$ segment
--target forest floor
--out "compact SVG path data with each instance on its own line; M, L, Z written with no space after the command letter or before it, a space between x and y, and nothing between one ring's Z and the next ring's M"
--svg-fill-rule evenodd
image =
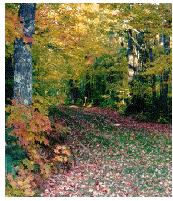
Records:
M41 196L46 197L80 196L81 197L103 196L110 197L134 197L144 196L161 197L165 196L168 197L172 196L172 125L155 123L150 123L138 122L130 117L126 117L111 109L99 108L93 107L93 108L70 106L58 106L54 111L52 118L55 122L60 122L71 129L65 142L72 147L75 159L72 163L71 169L65 173L52 174L51 177L45 180L44 187Z

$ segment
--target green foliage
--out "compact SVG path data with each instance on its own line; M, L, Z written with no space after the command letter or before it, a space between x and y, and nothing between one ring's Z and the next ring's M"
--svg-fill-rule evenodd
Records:
M167 124L170 123L170 117L169 116L165 117L166 116L162 113L161 113L158 119L158 123L159 122Z
M125 112L127 107L125 102L123 101L121 101L121 102L117 104L117 106L119 110L120 114L125 114Z
M81 106L83 106L83 99L82 98L78 98L76 102L76 105Z

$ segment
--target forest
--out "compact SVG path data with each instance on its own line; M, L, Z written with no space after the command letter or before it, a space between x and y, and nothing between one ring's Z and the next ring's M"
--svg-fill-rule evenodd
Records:
M5 3L5 10L5 197L70 197L74 196L85 197L139 197L143 196L152 197L172 196L172 91L172 3Z

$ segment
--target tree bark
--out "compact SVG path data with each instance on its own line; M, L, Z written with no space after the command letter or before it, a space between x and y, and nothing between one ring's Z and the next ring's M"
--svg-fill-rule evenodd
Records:
M5 103L7 104L11 104L10 98L11 100L13 96L13 83L14 71L12 63L12 56L10 55L9 57L5 57Z
M19 39L17 38L14 45L14 98L18 103L18 98L22 99L24 104L29 105L32 103L32 62L31 47L32 39L31 41L34 32L35 24L35 16L36 4L34 3L22 3L21 2L18 16L24 20L22 22L24 27L23 32L23 37Z
M168 111L167 100L168 102L168 82L167 84L168 80L170 71L170 69L169 69L163 73L163 76L161 82L160 100L160 104L161 110L165 116L167 115ZM165 35L160 35L159 41L164 47L164 53L167 55L171 54L170 53L170 37Z
M128 28L127 33L128 49L128 78L129 84L133 79L133 78L135 71L133 63L134 58L133 57L133 41L131 37L132 37L132 31L133 30L129 29Z
M152 115L153 119L156 119L157 117L156 102L156 75L154 74L152 74ZM154 59L153 54L152 48L151 48L149 43L148 42L149 55L150 63L151 61L150 67L153 67L152 63Z
M156 119L157 117L156 102L156 77L153 73L152 78L152 113L153 119Z
M161 110L166 117L168 110L167 102L168 100L168 82L167 84L169 76L169 71L167 71L165 72L164 73L161 80L161 87L160 98Z

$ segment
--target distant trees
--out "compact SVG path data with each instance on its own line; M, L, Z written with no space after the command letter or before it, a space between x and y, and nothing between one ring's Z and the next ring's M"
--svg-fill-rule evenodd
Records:
M120 3L114 4L49 4L37 4L37 10L35 4L29 4L32 8L32 13L35 13L35 30L33 36L34 24L34 15L27 13L28 18L23 14L18 15L23 18L23 26L19 19L6 13L7 41L14 41L12 34L16 38L14 56L12 52L10 53L14 59L15 75L14 87L16 94L26 94L22 97L26 104L30 104L31 100L26 97L32 97L32 85L31 60L33 63L33 97L42 99L47 102L58 103L86 105L86 99L88 104L105 107L114 107L124 114L127 107L133 109L133 112L144 113L152 119L158 119L160 114L165 116L170 113L171 97L171 49L170 45L171 41L172 16L172 12L171 4L144 4L140 3L130 4L124 4ZM17 12L22 13L22 9L18 10L18 4L8 4L11 13L15 14ZM13 21L16 20L16 29L20 30L10 34L9 22ZM35 42L32 46L32 61L30 48L32 41L32 35ZM9 43L6 43L6 56L9 49ZM22 62L18 57L24 57L26 62ZM138 108L138 102L144 103ZM27 83L21 82L28 79ZM20 4L24 7L27 4ZM57 98L61 97L62 102ZM23 65L22 69L18 68ZM28 71L24 70L28 67ZM28 29L29 26L33 28Z
M171 9L172 9L170 4L132 4L127 8L126 6L125 12L127 15L127 10L129 10L129 16L133 15L128 22L131 28L127 30L128 54L129 70L133 76L130 80L131 90L133 94L132 96L138 99L142 99L145 102L143 110L141 111L153 114L149 117L153 119L158 119L159 115L166 117L168 114L168 87L170 82L169 77L171 70L170 59L169 55L170 51L170 30L171 24ZM136 110L134 107L130 106L131 109L135 111ZM160 16L159 21L155 16ZM140 24L136 22L140 19ZM153 15L153 9L155 8L154 13ZM162 60L161 64L158 62Z
M163 72L160 77L161 84L160 95L160 108L164 115L167 115L168 113L168 104L167 106L168 100L168 82L170 71L170 67L167 67L169 68L163 70ZM164 48L164 53L165 55L169 55L170 53L170 37L168 35L160 34L159 37L159 42Z

